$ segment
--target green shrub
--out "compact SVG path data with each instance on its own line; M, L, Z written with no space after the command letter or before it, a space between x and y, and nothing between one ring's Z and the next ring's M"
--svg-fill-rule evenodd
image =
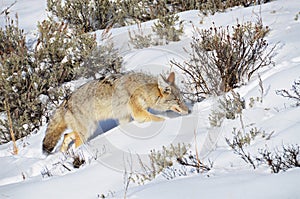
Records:
M194 0L183 1L185 0L169 0L171 1L160 0L156 1L152 0L116 0L118 1L103 0L47 0L47 7L50 12L61 20L64 20L73 25L83 29L86 32L94 31L100 29L130 25L155 19L159 16L165 16L175 14L186 10L197 9L200 4Z
M0 29L0 71L1 75L0 84L0 112L4 112L9 113L12 124L11 128L7 117L0 121L0 143L4 143L11 140L10 131L11 129L14 133L17 140L38 129L43 123L48 121L51 110L55 106L68 95L68 90L63 87L58 87L64 83L75 79L82 73L83 63L87 58L96 45L94 36L87 34L83 34L78 30L69 29L67 24L62 22L58 23L50 19L39 24L39 36L36 45L34 49L28 49L25 44L26 39L23 30L20 30L17 25L13 20L8 20L5 27ZM5 101L8 106L3 106Z
M55 87L60 85L65 82L73 80L77 78L81 75L84 69L83 66L84 61L88 60L92 52L96 49L96 44L94 35L87 34L77 29L71 29L67 23L61 22L56 22L52 19L48 19L50 20L45 20L41 23L38 26L40 34L35 49L35 60L42 68L41 72L43 77L53 84L57 81L57 85Z
M31 54L25 44L26 41L24 32L18 28L17 24L12 20L8 19L5 27L0 29L0 71L1 75L0 80L0 112L9 112L12 122L12 126L10 126L7 116L4 119L0 120L0 144L11 140L10 130L12 130L16 139L22 138L34 130L38 129L42 122L43 111L45 107L39 97L45 90L45 80L41 79L39 75L36 71L38 67L32 59ZM6 102L6 107L4 102Z

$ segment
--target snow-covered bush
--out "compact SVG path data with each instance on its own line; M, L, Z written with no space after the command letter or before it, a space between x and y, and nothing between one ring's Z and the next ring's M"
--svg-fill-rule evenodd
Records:
M239 93L236 93L232 92L232 98L230 95L226 95L221 99L218 100L218 104L217 108L212 110L211 114L209 116L209 121L211 126L214 127L220 127L224 119L235 119L237 116L238 115L242 114L242 110L245 109L245 100L240 97Z
M158 18L160 16L164 16L171 15L188 10L200 10L200 12L205 14L218 12L219 11L223 11L227 8L241 5L246 7L267 2L271 0L194 0L138 0L120 0L116 1L104 0L47 0L47 7L49 11L61 20L64 20L75 26L81 28L86 32L94 31L100 29L130 25L147 21Z
M169 147L162 146L162 150L152 150L149 155L149 162L146 162L139 158L140 168L141 166L141 171L133 172L131 174L130 180L135 183L143 184L147 181L151 181L160 174L165 178L169 180L179 176L188 175L188 173L195 173L206 172L212 169L213 163L209 161L209 164L206 164L199 159L198 153L194 154L193 152L188 152L188 149L190 146L183 143L179 143L176 145L170 144L172 145Z
M85 33L79 29L70 29L68 24L61 22L57 22L50 18L49 20L45 20L38 25L39 31L39 36L38 41L35 48L35 60L37 64L41 66L41 72L44 78L49 80L49 82L56 82L59 84L73 80L80 74L82 74L82 66L83 62L89 58L92 51L96 48L96 44L94 36Z
M114 27L130 25L155 19L159 16L165 16L188 10L197 9L199 6L199 2L192 0L185 1L183 0L173 0L167 1L161 0L157 1L151 0L152 1L144 0L125 0L121 1L99 0L47 0L47 6L49 11L60 19L68 22L73 25L83 29L86 32L94 31L100 29L104 29L110 27Z
M1 75L0 84L0 110L5 116L0 122L0 143L8 142L12 138L10 132L14 133L16 139L24 137L40 127L45 122L49 119L50 110L66 97L68 91L59 86L66 82L73 80L82 74L83 63L89 57L91 52L96 46L94 35L84 34L78 30L75 31L68 28L68 25L62 22L59 23L52 20L46 20L39 25L39 36L34 49L28 49L25 44L26 41L24 32L18 28L17 24L12 20L7 20L7 25L0 29L0 71Z
M179 16L177 15L167 15L165 16L160 16L158 17L158 21L153 24L152 29L156 34L159 38L159 42L163 42L163 44L167 44L171 41L179 41L180 39L180 37L183 33L183 21L179 21ZM178 28L175 27L178 25Z
M15 139L21 138L38 128L41 124L41 119L44 110L44 106L39 98L39 96L45 92L45 82L36 71L38 67L32 58L32 55L25 44L26 39L23 30L19 29L17 24L13 20L7 19L7 25L2 29L0 29L0 79L0 112L4 113L6 117L0 120L0 144L10 141L12 138L10 131L14 134Z
M82 29L86 32L93 31L99 29L104 29L113 22L113 16L115 12L115 8L114 8L112 3L108 0L96 0L92 1L88 0L47 0L47 7L49 11L50 11L61 20L64 20L73 25L79 27L77 28Z
M136 31L133 30L133 32L129 31L129 38L130 38L129 42L134 48L139 49L150 47L152 44L153 46L153 35L151 34L145 34L142 29L141 26L141 24L138 24L138 30Z
M172 145L169 147L162 146L162 150L152 150L148 156L149 158L149 162L146 162L139 158L140 168L141 166L141 171L135 172L135 174L131 179L134 183L143 184L147 181L149 181L153 180L156 176L164 171L167 167L171 167L178 158L183 158L183 156L187 153L188 147L186 144L182 144L178 143L177 145Z
M95 80L97 78L96 74L100 75L104 75L110 73L120 73L123 61L123 58L119 53L118 49L115 48L113 43L112 41L108 39L108 40L104 42L100 45L95 48L90 55L90 56L87 57L81 70L83 71L83 76L88 78L92 76Z
M183 71L186 76L186 97L193 101L199 101L208 95L214 94L219 95L240 86L248 80L250 79L254 72L263 67L270 65L272 62L271 60L275 46L271 48L268 48L268 44L266 40L266 36L269 31L268 27L263 25L261 20L259 20L255 23L247 22L243 24L238 24L231 27L216 27L214 26L208 29L203 29L195 28L195 35L191 44L190 59L184 63L178 63L172 60L171 63Z

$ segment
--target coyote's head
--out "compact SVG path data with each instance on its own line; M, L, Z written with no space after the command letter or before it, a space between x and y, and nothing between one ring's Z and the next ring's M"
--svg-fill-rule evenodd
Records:
M162 111L171 110L180 114L186 114L190 113L188 108L184 102L181 94L179 89L178 88L175 84L175 73L173 72L172 71L167 79L161 76L158 77L158 87L160 92L160 96L157 101L156 105L152 108Z

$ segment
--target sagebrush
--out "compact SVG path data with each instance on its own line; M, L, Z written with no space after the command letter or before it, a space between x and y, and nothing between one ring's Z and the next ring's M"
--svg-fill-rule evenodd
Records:
M87 32L113 27L117 27L136 24L158 18L160 16L164 16L171 15L188 10L200 10L201 13L206 14L210 13L221 12L230 7L239 6L243 6L247 7L253 5L269 2L271 0L185 0L132 0L119 0L115 1L105 0L47 0L47 9L56 17L82 29Z
M21 138L35 130L41 125L43 113L45 108L39 97L45 91L45 84L44 79L41 79L37 71L38 67L32 59L31 54L25 44L26 39L25 36L24 31L18 28L17 22L11 19L7 18L7 25L3 28L0 29L0 71L1 75L0 84L0 112L4 112L8 113L5 118L0 120L0 144L11 140L10 130L14 133L16 139ZM9 124L9 119L12 121L12 125ZM7 118L8 114L11 118Z
M149 162L144 163L140 157L139 156L139 161L141 169L141 171L135 172L135 174L132 178L131 180L136 183L140 184L144 184L146 181L150 181L154 179L155 177L161 173L168 167L172 166L176 160L177 158L181 158L187 153L188 147L186 144L182 144L178 143L177 145L172 145L169 147L162 146L162 150L155 151L157 150L152 150L149 155Z
M211 126L214 127L219 127L221 126L224 119L228 119L235 120L237 116L242 114L242 110L245 109L245 101L244 99L240 97L239 93L236 93L232 91L231 94L233 95L224 95L223 100L222 98L218 100L218 106L214 109L212 111L209 116L209 121Z
M188 152L188 149L190 146L183 143L179 143L176 145L172 145L168 147L163 146L162 150L152 150L149 155L149 162L146 162L139 158L140 168L141 166L141 171L135 172L131 175L131 181L139 184L143 184L148 181L152 180L160 174L165 178L169 180L179 176L184 176L190 173L198 173L207 172L212 169L213 163L211 162L207 164L201 161L197 153L195 154L192 152Z
M61 20L67 21L73 25L81 28L87 32L103 29L110 27L117 27L135 24L155 19L159 16L165 16L168 14L175 14L186 10L197 9L198 5L197 1L193 0L184 1L182 0L179 1L175 0L168 1L160 0L159 1L137 0L112 1L106 0L65 0L67 1L59 0L47 0L47 6L49 11Z
M62 85L66 82L76 79L82 74L83 62L89 57L91 52L96 46L94 35L84 34L79 30L70 29L68 25L63 22L56 22L51 19L46 20L38 25L39 35L33 49L26 46L26 39L24 31L18 28L17 20L7 19L7 25L0 29L0 54L1 58L0 63L1 76L0 83L0 111L8 113L13 124L9 126L9 119L6 117L0 121L0 143L4 143L11 140L11 136L8 132L13 131L17 140L35 131L49 119L52 109L60 103L68 95L69 90ZM6 101L6 106L3 105Z
M162 45L169 44L169 42L173 42L180 41L181 37L183 34L183 21L179 20L179 16L177 15L167 15L165 16L159 16L157 22L154 23L151 28L152 28L153 33L145 34L142 29L140 24L138 24L138 31L129 32L130 41L129 41L133 46L133 47L138 49L145 48L152 46Z
M193 101L200 101L208 95L219 95L225 92L227 92L246 83L258 69L272 64L272 57L275 46L269 48L266 38L269 31L269 27L263 25L261 19L254 23L248 22L230 27L217 27L213 26L208 29L203 29L195 28L195 35L191 43L192 52L188 52L190 56L189 60L183 63L179 63L175 61L170 62L186 74L186 89L185 93L187 98Z
M84 32L77 29L71 29L67 23L61 22L57 22L50 18L38 24L39 32L40 33L38 39L35 49L34 57L37 65L42 66L41 71L42 76L50 81L56 82L60 85L64 83L75 79L82 74L83 70L82 63L90 57L92 51L96 49L96 44L95 39L93 35L85 34Z

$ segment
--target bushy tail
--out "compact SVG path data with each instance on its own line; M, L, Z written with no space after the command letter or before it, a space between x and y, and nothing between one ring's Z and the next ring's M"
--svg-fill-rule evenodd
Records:
M46 155L47 154L51 153L59 140L60 139L62 134L65 130L67 127L67 126L64 119L65 111L64 106L60 106L56 111L50 121L47 128L45 137L43 141L43 147L42 145L43 151Z

